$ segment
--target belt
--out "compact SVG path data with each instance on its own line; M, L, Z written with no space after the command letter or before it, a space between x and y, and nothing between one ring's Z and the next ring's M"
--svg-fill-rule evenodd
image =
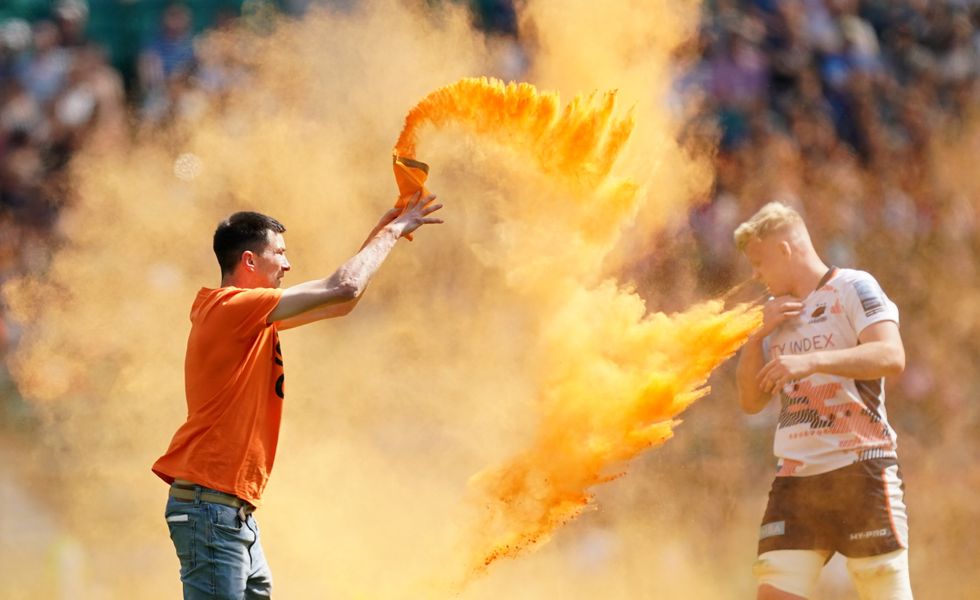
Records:
M193 484L175 483L171 485L169 492L169 496L177 500L188 502L198 500L205 502L227 506L238 509L240 517L244 520L245 516L254 512L255 508L249 503L233 495L211 490Z

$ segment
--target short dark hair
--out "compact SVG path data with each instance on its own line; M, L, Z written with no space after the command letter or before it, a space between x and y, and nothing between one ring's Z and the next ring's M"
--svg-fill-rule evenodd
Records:
M242 211L233 214L221 222L216 228L213 239L213 249L219 264L222 276L233 274L243 252L247 250L254 252L261 252L268 242L267 230L276 233L283 233L286 229L278 220L260 213L248 211Z

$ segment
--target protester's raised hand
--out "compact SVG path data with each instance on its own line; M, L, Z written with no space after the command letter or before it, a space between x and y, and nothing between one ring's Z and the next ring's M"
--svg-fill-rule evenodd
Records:
M392 221L392 225L398 227L399 237L410 237L410 234L422 226L428 224L441 224L444 220L428 216L442 208L442 204L433 204L437 196L431 195L422 197L420 190L408 201L397 218Z

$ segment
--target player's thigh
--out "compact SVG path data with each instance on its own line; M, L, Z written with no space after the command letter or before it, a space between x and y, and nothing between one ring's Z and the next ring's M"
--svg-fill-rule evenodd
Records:
M834 550L833 536L827 525L833 502L822 493L822 485L825 475L819 475L811 477L776 477L772 484L765 512L760 526L757 555L761 556L768 552L780 550Z
M849 557L866 557L883 555L908 547L908 515L904 500L904 486L897 462L893 459L875 459L860 462L841 470L842 476L838 482L841 486L836 495L854 500L841 503L831 522L835 523L834 549Z
M900 549L895 551L875 556L847 559L847 566L859 595L862 600L912 600L909 572L908 553L906 549Z
M822 550L774 550L760 554L752 569L759 586L759 599L791 598L794 596L802 598L811 598L820 572L830 553Z

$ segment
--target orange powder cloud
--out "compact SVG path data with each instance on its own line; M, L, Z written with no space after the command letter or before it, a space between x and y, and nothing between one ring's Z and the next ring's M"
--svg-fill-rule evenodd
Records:
M633 292L610 280L587 284L593 275L575 266L590 261L568 261L560 254L539 256L533 266L512 277L512 286L533 291L530 301L542 307L539 336L530 353L537 372L538 426L528 445L501 465L483 470L471 481L486 512L471 532L472 572L477 573L500 557L513 557L547 539L556 528L579 515L591 500L590 488L617 476L627 460L670 439L677 414L709 391L705 383L712 370L734 353L761 322L761 311L745 304L727 312L720 301L704 303L678 315L647 314L643 301ZM461 80L432 92L410 110L395 149L396 156L415 158L421 125L458 123L484 140L492 140L532 163L550 178L561 178L568 211L595 209L622 217L636 208L638 186L623 176L609 186L604 185L633 129L633 116L616 117L616 93L576 98L561 111L558 93L540 92L532 85L481 78ZM589 236L597 244L616 234L607 229L604 236Z

